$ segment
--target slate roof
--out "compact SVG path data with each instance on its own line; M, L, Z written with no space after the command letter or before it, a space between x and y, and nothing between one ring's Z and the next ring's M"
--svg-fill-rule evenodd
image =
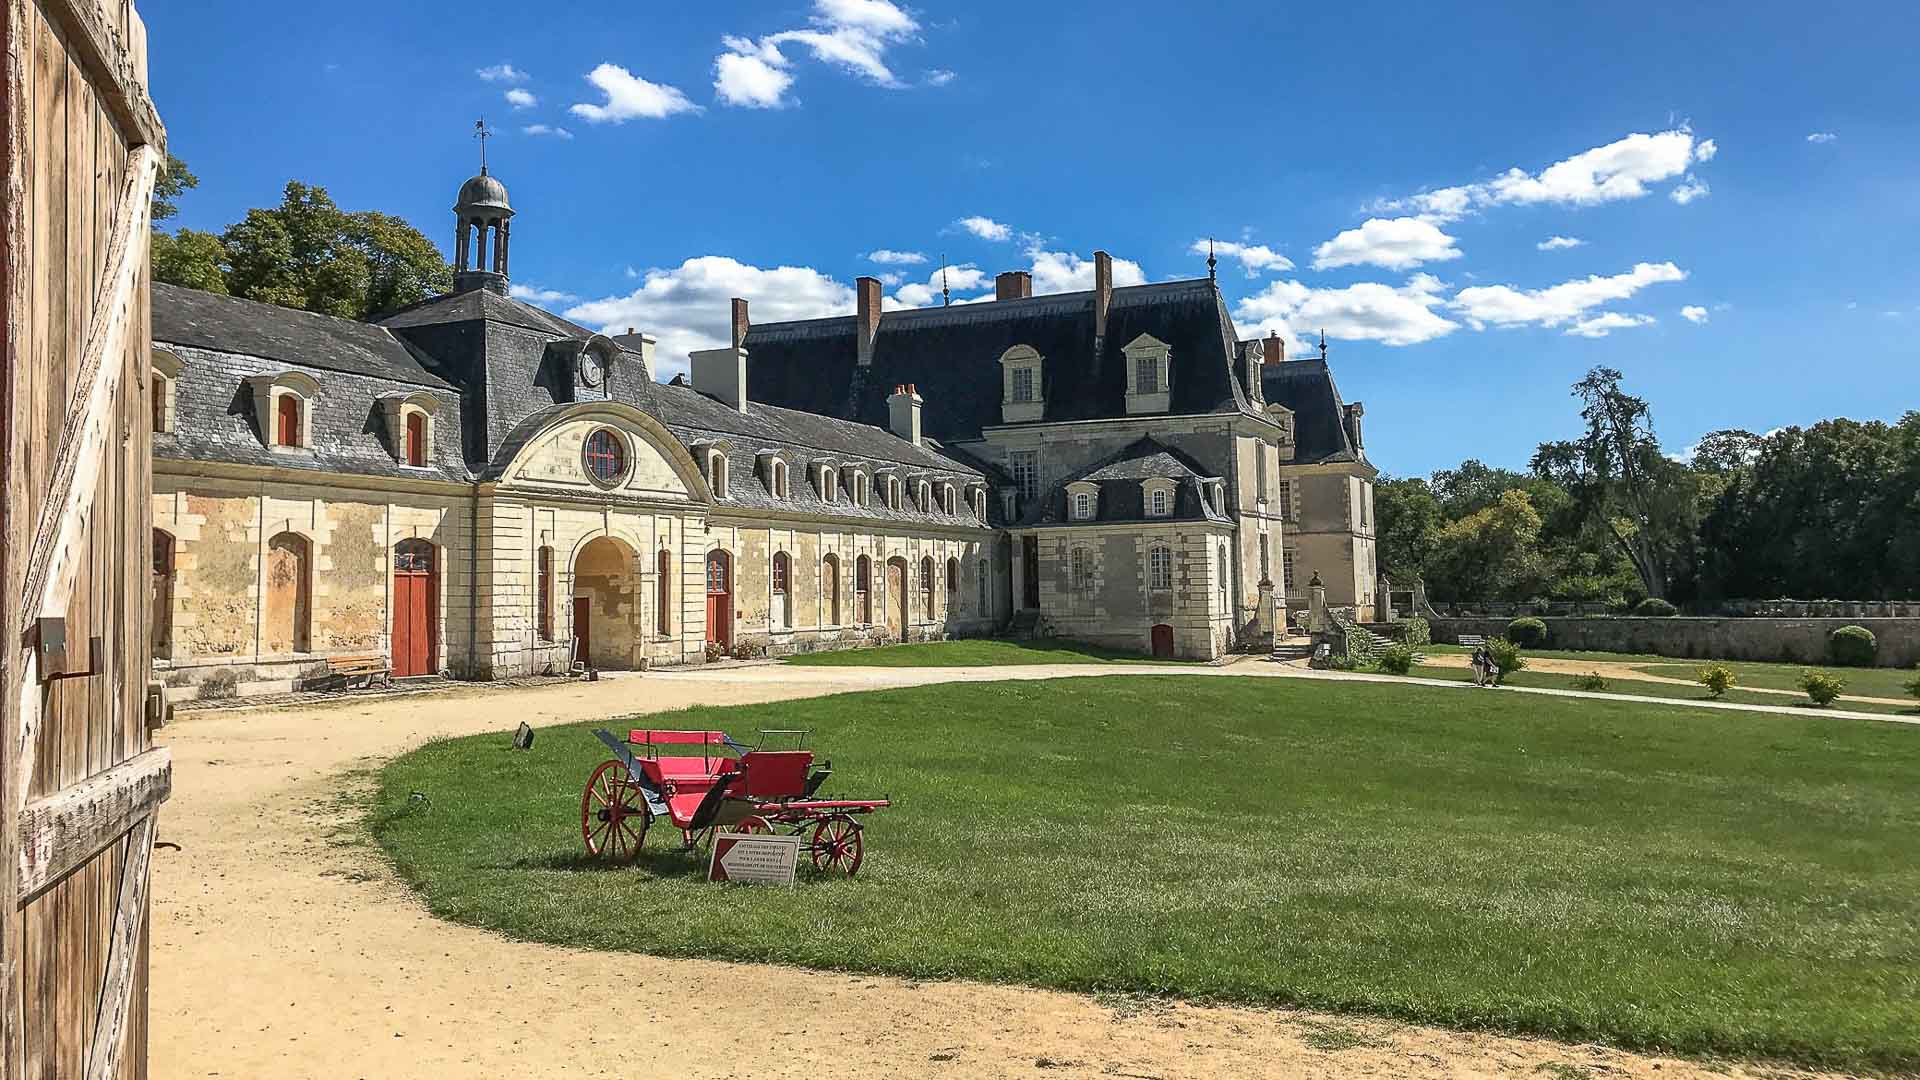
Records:
M861 372L856 361L856 317L850 316L751 326L744 342L749 351L749 398L809 412L827 414L876 425L886 423L888 393L895 384L914 383L927 401L922 422L929 436L948 442L977 439L984 428L1001 425L1001 355L1014 344L1030 345L1044 357L1045 422L1125 417L1124 347L1145 332L1170 345L1170 413L1254 412L1233 369L1238 342L1231 319L1213 281L1202 279L1114 288L1102 350L1094 351L1094 293L1086 291L945 307L884 312L880 317L871 367Z
M156 282L152 286L152 338L157 344L190 346L252 356L293 366L369 376L422 387L449 388L449 382L429 370L424 358L387 331L364 323Z
M1188 456L1149 437L1144 437L1054 485L1021 513L1021 526L1084 526L1089 524L1199 522L1230 524L1231 520L1214 508L1206 498L1205 482L1220 478L1210 475ZM1143 481L1162 476L1175 482L1175 498L1172 516L1148 517ZM1099 489L1093 521L1070 519L1068 485L1093 482Z
M590 329L508 296L503 296L482 287L428 298L392 312L376 316L373 321L376 325L397 328L480 320L489 320L528 328L569 338L587 338L595 333Z
M1266 400L1286 406L1294 413L1295 445L1294 464L1352 461L1366 462L1364 452L1354 447L1345 425L1345 406L1326 361L1315 358L1294 360L1263 366L1262 378Z

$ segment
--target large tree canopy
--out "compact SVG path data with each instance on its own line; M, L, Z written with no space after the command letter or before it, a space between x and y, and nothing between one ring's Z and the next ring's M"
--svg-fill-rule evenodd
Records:
M347 318L364 319L451 289L453 271L432 242L402 219L376 211L346 212L336 206L324 188L289 181L278 207L253 209L219 235L182 228L172 235L157 230L157 223L175 215L180 192L199 183L178 158L172 158L154 197L153 275L159 281Z

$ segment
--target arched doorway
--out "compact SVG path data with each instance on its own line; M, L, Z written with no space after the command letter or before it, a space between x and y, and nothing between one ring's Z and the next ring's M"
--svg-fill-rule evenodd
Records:
M625 670L633 668L641 635L639 611L641 602L636 569L637 553L622 541L602 535L583 546L575 556L573 572L573 661L598 670Z
M262 621L261 650L270 656L310 652L310 545L306 538L290 531L273 536L268 544L266 572L265 609Z
M729 553L722 549L716 549L708 554L706 562L707 606L707 641L729 649L732 643L731 559Z
M822 559L821 583L822 593L823 621L828 625L837 627L841 624L840 577L840 565L837 555L829 554Z
M1151 641L1152 655L1156 658L1169 659L1174 657L1174 637L1173 628L1167 624L1156 624L1151 629Z
M905 640L903 635L910 624L908 581L908 564L904 558L894 557L886 562L885 609L888 635L894 640Z
M870 626L872 622L872 565L870 557L865 554L858 556L856 563L856 610L859 626Z
M174 538L168 533L156 528L151 531L152 554L150 591L151 599L151 645L155 658L171 658L172 601L175 572Z
M397 676L429 675L437 671L437 564L435 547L430 541L416 538L402 541L395 546L393 561L393 590L391 646L393 674Z

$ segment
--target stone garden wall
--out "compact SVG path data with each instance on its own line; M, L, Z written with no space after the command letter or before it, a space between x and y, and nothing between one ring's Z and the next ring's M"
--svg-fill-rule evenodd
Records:
M1621 617L1572 618L1544 617L1550 633L1547 648L1650 654L1683 659L1716 659L1815 664L1827 663L1827 640L1832 631L1846 625L1861 625L1876 634L1879 666L1910 668L1920 663L1920 618L1717 618L1683 617L1655 618ZM1461 634L1494 637L1505 633L1510 617L1439 617L1431 620L1433 641L1456 644Z

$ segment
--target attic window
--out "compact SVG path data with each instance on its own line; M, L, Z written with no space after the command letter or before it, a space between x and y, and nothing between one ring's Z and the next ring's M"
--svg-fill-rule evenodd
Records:
M723 451L711 450L708 456L708 483L716 500L728 498L728 460Z
M295 448L305 446L302 402L297 394L290 391L275 394L275 446Z
M901 483L897 478L888 477L886 483L886 504L889 509L897 510L901 509Z
M427 417L423 413L417 412L407 413L405 435L405 458L407 465L415 467L424 467L426 463L427 441Z
M1011 401L1017 403L1030 403L1036 401L1035 384L1035 369L1028 367L1014 369L1011 376L1012 382Z
M1091 520L1094 515L1094 497L1091 493L1081 492L1075 494L1073 498L1073 517L1077 520Z
M1044 409L1044 386L1043 373L1044 359L1032 346L1016 345L1004 351L1000 359L1003 370L1003 422L1011 423L1041 419Z
M626 470L625 452L618 435L610 429L603 428L594 431L588 436L583 445L583 462L590 478L602 487L613 487L624 477Z
M837 501L838 481L837 473L829 466L824 464L820 466L818 487L820 496L824 502L833 503Z
M972 498L972 504L975 517L983 523L987 518L987 493L984 487L973 489Z
M174 431L174 422L177 384L184 367L183 363L171 353L161 349L154 349L151 358L151 424L153 433L166 433Z
M1171 516L1173 503L1173 491L1167 486L1156 486L1149 489L1147 497L1147 508L1149 517L1166 517Z
M942 511L950 516L956 513L956 493L953 485L942 483L940 490L940 501Z
M1142 333L1125 347L1127 384L1126 391L1126 410L1130 414L1167 412L1170 407L1169 387L1170 383L1170 346L1148 334Z
M924 513L931 513L934 508L931 493L931 485L925 481L919 481L916 485L916 496L915 501L918 509Z
M788 497L788 469L786 463L778 459L774 459L770 465L769 475L771 492L775 497L784 499Z
M1160 386L1160 365L1157 358L1150 356L1137 356L1135 360L1135 374L1136 392L1144 394L1158 393Z

